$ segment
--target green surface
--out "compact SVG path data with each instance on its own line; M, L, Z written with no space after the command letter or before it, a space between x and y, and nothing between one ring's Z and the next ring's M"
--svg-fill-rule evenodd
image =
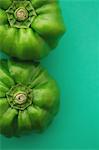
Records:
M86 1L71 1L61 0L61 5L63 12L64 18L67 25L68 31L63 38L60 43L59 47L45 59L44 59L42 63L57 80L60 86L61 90L61 109L59 114L53 123L47 131L41 135L33 134L29 136L18 139L15 138L9 139L2 137L0 141L1 143L1 150L5 150L9 149L18 150L16 149L23 150L21 149L28 150L49 150L54 149L52 150L81 149L99 149L99 95L98 91L99 87L99 31L99 18L98 20L99 12L99 4L98 0L96 1L92 0Z

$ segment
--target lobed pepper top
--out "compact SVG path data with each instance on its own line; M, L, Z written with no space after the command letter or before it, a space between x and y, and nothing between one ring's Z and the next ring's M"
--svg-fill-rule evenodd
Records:
M0 60L0 134L2 134L8 137L17 136L21 136L25 134L29 133L32 131L36 132L40 132L47 128L53 120L59 109L60 99L60 95L58 87L56 82L49 74L40 64L34 64L34 63L11 60Z
M11 56L24 60L36 60L40 59L44 57L49 53L51 49L54 49L57 45L60 39L64 33L65 32L65 28L63 20L61 14L61 9L60 11L58 0L8 0L0 0L0 49Z

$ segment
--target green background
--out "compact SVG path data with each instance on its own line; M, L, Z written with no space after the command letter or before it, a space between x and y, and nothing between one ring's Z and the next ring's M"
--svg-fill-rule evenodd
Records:
M46 58L42 62L42 63L56 79L59 84L61 92L61 105L60 112L56 118L51 126L44 133L40 135L34 134L17 139L17 138L8 139L2 136L0 138L0 146L1 150L5 150L9 149L18 150L16 149L23 150L52 150L81 149L95 149L99 150L99 2L95 0L84 1L80 0L67 0L60 0L60 3L62 10L66 26L67 26L67 32L62 39L58 47L55 51L54 51ZM4 56L1 54L2 58Z

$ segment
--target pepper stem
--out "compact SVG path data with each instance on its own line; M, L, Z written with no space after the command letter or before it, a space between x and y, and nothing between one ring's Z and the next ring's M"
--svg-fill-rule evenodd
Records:
M15 16L18 21L23 21L27 19L28 17L28 12L25 8L21 7L19 8L15 11Z
M25 93L17 93L15 97L16 101L16 103L21 104L25 103L27 98L27 97Z

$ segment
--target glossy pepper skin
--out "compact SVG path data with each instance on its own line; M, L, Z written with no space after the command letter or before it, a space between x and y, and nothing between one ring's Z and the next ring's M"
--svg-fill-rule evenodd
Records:
M62 16L61 15L61 11L59 7L59 3L58 0L8 0L0 0L0 50L11 56L15 57L22 60L38 60L42 58L47 55L52 49L56 48L57 45L60 39L65 32L65 28Z
M60 96L58 87L55 80L51 77L45 69L40 66L40 64L36 64L28 62L28 63L23 62L19 62L11 60L1 60L0 63L0 133L8 137L16 136L21 136L25 134L29 133L33 131L38 132L40 132L47 128L49 124L50 124L57 113L59 109L59 103Z

